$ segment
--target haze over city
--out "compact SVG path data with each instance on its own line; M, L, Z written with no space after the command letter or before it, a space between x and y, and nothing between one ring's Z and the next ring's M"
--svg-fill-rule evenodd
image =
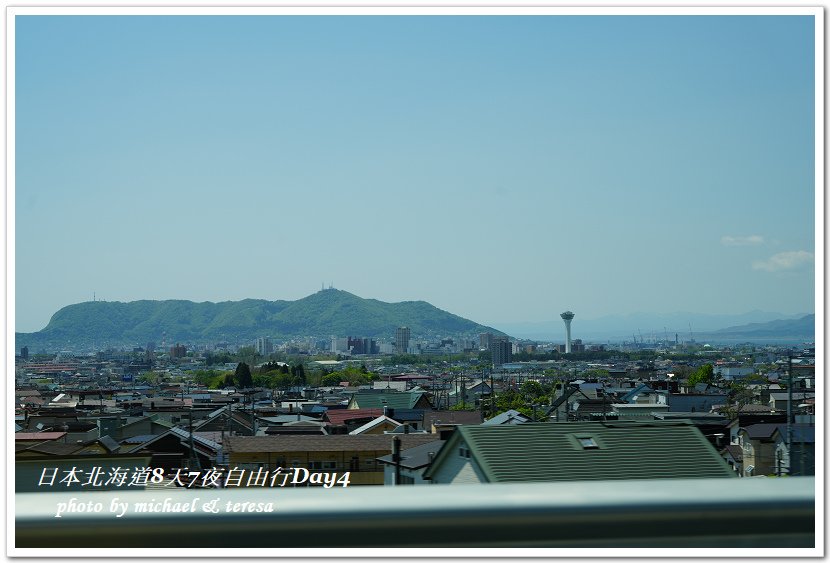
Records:
M814 35L811 17L164 17L17 17L16 32L15 331L38 331L61 306L91 300L177 299L219 301L246 299L296 300L331 284L362 297L391 302L419 299L482 324L556 321L565 309L584 319L635 312L742 313L757 309L791 315L815 311Z
M489 557L633 554L653 556L822 556L823 468L824 276L824 9L820 7L628 7L480 6L279 6L242 6L8 6L8 278L14 333L7 336L7 438L15 447L6 490L12 492L8 556L49 556L80 548L139 556L168 556L171 548L196 557L291 556L450 550Z

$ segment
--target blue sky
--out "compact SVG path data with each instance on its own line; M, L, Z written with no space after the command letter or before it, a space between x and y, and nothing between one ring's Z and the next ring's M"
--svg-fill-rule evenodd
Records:
M59 17L16 17L16 331L39 331L61 306L88 300L187 299L199 301L300 299L328 283L361 296L386 301L421 300L484 324L547 321L568 308L584 318L631 312L741 313L755 309L791 314L813 312L815 284L814 39L811 17L611 17L517 16L495 17Z

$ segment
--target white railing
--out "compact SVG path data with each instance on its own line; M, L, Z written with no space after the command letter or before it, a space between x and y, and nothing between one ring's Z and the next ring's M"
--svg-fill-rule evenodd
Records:
M197 548L404 547L571 547L754 548L763 547L806 548L815 546L815 482L813 477L597 481L519 484L334 487L330 489L245 488L127 491L18 493L14 498L16 519L15 548L140 548L193 547ZM136 512L136 508L164 510L166 498L168 509L177 503L181 512ZM266 509L271 502L271 512L227 512L228 508ZM91 508L78 512L79 502ZM58 507L64 508L60 518L55 518ZM76 511L68 510L74 498ZM206 504L218 512L204 511Z

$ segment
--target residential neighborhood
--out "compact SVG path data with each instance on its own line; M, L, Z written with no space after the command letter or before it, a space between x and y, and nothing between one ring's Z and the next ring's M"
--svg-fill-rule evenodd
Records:
M602 359L545 359L494 365L486 348L435 363L392 364L379 355L356 359L281 361L254 352L251 366L241 361L208 366L211 354L189 352L179 343L168 351L105 352L90 356L59 354L31 358L26 351L16 358L15 423L16 491L44 491L37 468L78 469L125 466L160 468L164 475L153 485L176 491L176 471L274 471L298 468L312 472L349 473L349 486L385 486L538 481L780 477L815 474L815 379L812 347L795 350L760 347L653 350L639 360L613 349L593 352ZM83 489L83 483L68 482L66 489ZM249 384L235 378L247 369Z

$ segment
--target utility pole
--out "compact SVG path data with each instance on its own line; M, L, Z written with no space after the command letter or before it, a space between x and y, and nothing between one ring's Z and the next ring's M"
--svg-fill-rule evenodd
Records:
M401 470L400 464L401 460L401 442L400 438L396 436L392 441L392 451L393 449L392 457L393 463L395 467L394 484L396 486L400 484Z
M254 403L252 394L245 397L250 400L252 436L256 436L257 429L256 420L256 415Z
M606 411L607 411L606 407L607 403L607 396L605 392L604 385L603 387L603 404L602 402L603 407L602 416L602 420L605 421L607 420L607 416Z
M792 440L793 436L792 415L792 402L793 398L792 389L793 385L792 380L792 350L788 350L788 357L787 385L788 389L787 414L787 435L786 444L788 455L788 474L792 474L793 461L792 456Z
M494 378L493 373L494 372L490 371L490 406L489 415L491 418L495 416L496 406L496 397L494 385ZM486 377L486 371L485 374Z
M201 470L200 463L198 457L195 452L193 433L193 409L192 404L189 411L189 436L190 458L191 469Z
M461 394L461 400L462 406L466 408L466 391L464 377L463 370L461 370L460 375L460 388L459 390Z

